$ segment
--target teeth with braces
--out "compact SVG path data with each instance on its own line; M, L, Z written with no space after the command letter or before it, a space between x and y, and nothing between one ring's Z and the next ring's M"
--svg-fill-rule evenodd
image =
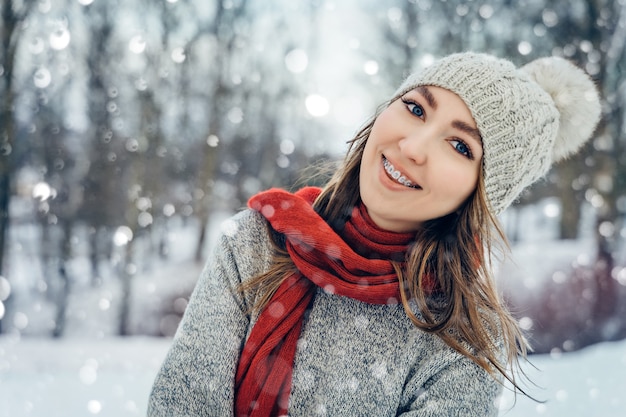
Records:
M386 158L383 158L383 164L384 168L389 175L398 182L403 185L408 187L415 188L419 188L397 170L395 168Z

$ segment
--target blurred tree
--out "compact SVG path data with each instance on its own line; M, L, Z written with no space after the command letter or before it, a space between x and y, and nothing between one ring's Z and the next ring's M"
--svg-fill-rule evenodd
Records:
M71 288L71 281L66 263L72 259L72 239L75 215L80 197L75 194L79 189L75 179L76 164L67 142L71 133L59 123L62 117L58 112L63 107L56 103L43 101L36 113L35 122L38 146L44 169L44 181L53 191L53 195L40 202L39 213L39 223L42 231L41 246L40 250L47 298L51 300L56 309L52 337L61 337L65 330L66 316ZM61 90L65 90L61 84Z
M196 262L200 262L203 258L203 252L206 239L211 199L215 175L218 167L217 160L219 142L224 140L223 133L223 126L228 108L228 98L232 94L233 83L231 69L233 56L238 42L242 42L242 38L249 29L249 24L245 21L251 17L247 13L247 0L243 0L233 3L218 0L214 3L215 9L213 20L205 29L197 32L190 44L208 35L213 45L211 70L205 75L209 77L210 98L208 112L208 123L207 146L202 146L198 155L200 161L197 174L197 183L198 197L195 202L195 212L200 224L195 253Z
M0 105L0 277L4 272L4 268L9 222L9 203L12 195L11 186L15 167L12 154L14 146L15 126L14 114L16 89L14 82L14 76L15 58L18 45L18 40L21 30L20 26L25 20L36 3L36 0L24 0L20 2L9 0L4 0L1 5L2 17L0 37L2 44L0 52L0 94L1 98ZM3 328L3 317L0 315L0 334Z
M563 25L573 32L570 38L575 48L575 58L584 64L586 69L595 76L604 104L604 114L591 146L587 146L584 156L586 166L591 167L592 177L589 188L585 192L585 196L596 210L596 222L597 258L594 271L596 288L593 316L596 322L593 333L602 339L610 338L605 323L615 314L617 305L617 281L613 278L615 246L622 224L623 213L619 212L618 201L626 195L626 139L624 132L626 105L626 86L621 75L626 72L626 3L603 0L589 0L583 3L581 14L587 19L580 19L568 7L569 13L564 15ZM569 189L573 189L571 181Z
M233 187L236 191L233 197L235 207L243 206L252 194L270 187L290 187L294 182L294 175L307 165L315 152L314 147L307 147L307 137L313 138L317 134L322 134L315 121L305 115L305 103L306 74L297 75L290 71L285 63L287 56L295 50L299 53L313 53L315 40L310 35L298 40L293 34L296 28L314 27L319 8L312 5L297 8L298 14L290 19L285 13L279 13L275 5L266 5L263 10L255 12L266 16L262 23L251 20L251 29L248 41L258 46L253 54L243 47L234 53L239 56L232 70L237 74L241 74L241 81L233 95L237 97L237 106L244 116L232 132L232 138L220 149L219 159L227 164L220 167L219 178Z
M159 100L158 88L169 90L158 82L162 79L159 74L166 65L162 62L168 56L163 52L168 50L168 35L175 21L169 15L166 4L149 2L143 6L146 14L157 16L161 27L160 36L154 36L154 45L147 45L141 56L143 63L134 83L135 88L126 89L135 97L129 98L138 111L137 137L128 138L125 145L126 157L130 160L126 169L126 179L130 187L126 197L124 222L131 230L133 238L126 243L124 254L124 258L120 263L121 294L118 333L123 336L130 335L130 317L132 298L132 280L143 258L143 264L150 268L150 253L162 253L165 234L158 236L161 241L155 248L153 244L153 232L160 228L154 226L163 216L167 190L169 190L168 178L164 175L167 144L163 127L163 105ZM142 240L144 250L141 254L139 244ZM149 28L145 27L146 33L150 33Z
M105 3L95 2L83 7L84 15L89 23L89 42L85 57L88 74L87 88L89 92L87 110L89 125L86 135L89 139L88 143L90 148L88 152L89 169L82 183L84 194L83 202L78 214L79 218L91 227L90 240L90 250L93 274L92 281L95 285L98 281L98 258L101 253L110 253L111 238L113 229L121 224L124 214L126 196L122 181L123 165L125 153L123 139L117 136L113 126L113 115L119 112L117 101L119 90L114 83L116 70L113 66L121 58L112 41L116 22L117 0Z
M132 280L142 256L145 255L144 264L149 265L149 254L158 252L152 248L152 237L153 223L155 219L153 213L162 212L162 204L156 205L162 200L160 196L161 192L160 186L163 186L162 161L160 150L163 146L164 140L160 124L161 111L155 100L155 95L152 89L147 87L138 93L140 116L140 131L142 136L137 139L132 138L127 141L127 146L129 162L125 174L126 180L130 186L124 208L124 224L132 231L132 238L126 243L124 252L119 264L119 275L121 282L121 295L118 331L120 335L125 336L129 334L130 319L130 311L132 299ZM148 247L145 254L138 254L138 244L142 239Z

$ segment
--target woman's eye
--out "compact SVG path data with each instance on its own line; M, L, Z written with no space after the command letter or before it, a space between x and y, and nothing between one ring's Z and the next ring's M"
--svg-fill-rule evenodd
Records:
M418 117L420 117L424 116L424 110L421 105L415 104L410 104L409 107L409 111Z
M450 142L456 151L470 159L472 159L471 149L463 142L459 140L451 140Z
M425 113L423 107L416 103L408 99L402 99L403 102L406 106L409 111L414 115L421 118L424 117Z

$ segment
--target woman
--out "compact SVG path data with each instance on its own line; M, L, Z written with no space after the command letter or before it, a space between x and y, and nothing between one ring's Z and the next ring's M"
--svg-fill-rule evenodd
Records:
M514 375L518 354L526 354L526 343L516 323L498 297L489 268L493 244L504 240L496 218L526 187L544 175L553 162L572 154L591 136L600 115L599 97L587 74L561 58L544 58L517 70L510 62L483 54L465 53L451 55L408 77L391 100L354 139L342 166L323 189L305 188L293 194L275 189L251 197L248 209L226 222L217 248L201 276L166 359L156 379L149 402L149 416L397 416L495 416L504 377L516 385Z

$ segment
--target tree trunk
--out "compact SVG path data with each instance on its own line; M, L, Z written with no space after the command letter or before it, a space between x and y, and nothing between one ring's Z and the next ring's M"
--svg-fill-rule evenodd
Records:
M4 73L0 78L2 84L0 91L2 98L0 105L0 276L4 271L4 259L9 223L9 205L11 194L11 182L13 167L12 157L14 136L14 123L13 116L14 98L12 80L13 82L13 69L15 53L15 32L17 28L18 18L15 14L13 1L4 1L2 5L2 16L1 37L2 47L1 56L4 61L2 65Z
M561 209L560 232L560 239L577 239L579 232L579 224L581 213L581 202L576 198L577 194L571 191L565 192L561 194L560 198L562 206Z
M196 242L196 247L195 254L194 258L196 263L201 263L203 259L204 247L206 240L208 217L206 209L203 215L198 216L200 221L198 238Z
M58 273L61 283L56 298L57 307L55 316L54 327L52 333L53 338L58 338L62 337L66 327L67 310L70 290L70 283L65 266L65 262L61 259Z
M599 240L597 258L594 269L596 292L596 297L593 310L594 320L598 324L602 324L612 318L617 309L618 295L617 282L612 276L612 272L614 265L614 259L608 243L606 237L600 237Z
M579 226L581 211L580 191L574 189L573 185L577 178L584 172L580 167L584 167L584 155L578 154L569 159L567 163L559 164L555 169L559 179L558 194L561 204L560 235L560 239L576 239L579 234Z
M66 328L66 316L70 293L71 291L71 285L69 277L67 273L66 264L71 257L71 243L72 225L71 221L65 221L63 224L63 236L61 244L61 251L59 255L59 277L60 281L59 290L56 297L57 311L56 310L55 326L53 330L53 337L58 338L62 336Z
M8 168L4 162L5 157L0 157L4 160L0 164L0 275L2 275L4 270L4 261L5 249L7 246L6 241L8 237L9 217L8 209L9 211L10 194L10 180L11 174Z
M122 280L122 294L119 321L118 332L120 336L128 336L130 333L130 305L132 298L132 278L133 274L130 272L128 267L132 260L132 256L133 240L130 240L126 246L125 258L121 265L120 275Z

